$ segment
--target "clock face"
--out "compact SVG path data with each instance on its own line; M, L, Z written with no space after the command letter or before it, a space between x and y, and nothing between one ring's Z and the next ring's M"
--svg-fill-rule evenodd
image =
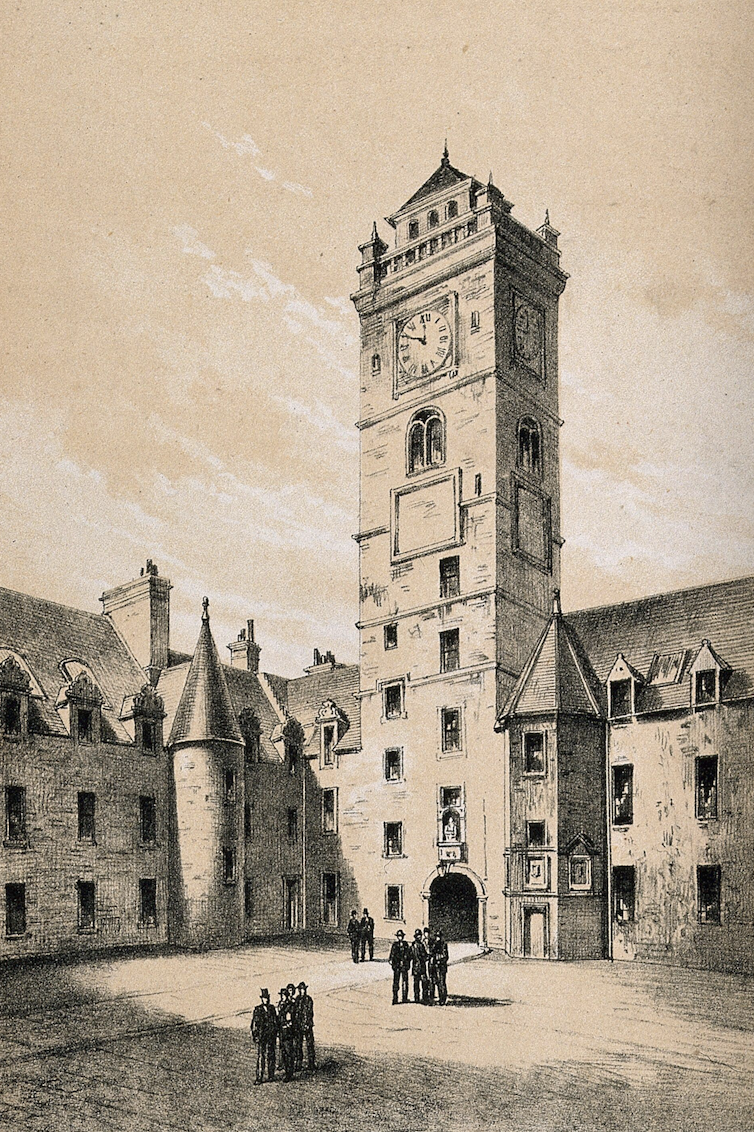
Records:
M514 339L516 355L528 365L538 371L541 367L542 341L542 325L541 314L537 309L522 301L517 301L514 319Z
M416 378L430 376L446 364L450 354L452 343L452 337L450 327L444 315L435 310L427 310L414 316L401 328L398 340L398 357L401 370L407 377Z

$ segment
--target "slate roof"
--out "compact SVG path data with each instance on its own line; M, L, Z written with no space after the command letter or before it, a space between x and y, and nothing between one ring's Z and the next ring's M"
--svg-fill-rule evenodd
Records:
M602 716L602 694L589 664L558 608L553 614L513 690L501 717L547 714L560 712L598 717Z
M30 700L31 723L36 731L64 736L68 734L55 705L59 692L69 681L61 666L65 661L76 660L86 665L105 698L102 708L103 736L127 742L132 740L118 717L124 698L137 694L147 681L143 671L117 633L110 620L102 614L92 613L6 589L0 589L0 648L19 654L25 661L43 695Z
M348 721L349 727L338 743L340 753L361 748L360 703L358 696L360 682L358 665L337 665L323 665L320 671L313 671L302 677L287 681L287 704L289 712L305 727L313 723L317 712L325 700L332 699Z
M754 576L732 581L655 595L632 602L583 610L567 614L566 621L577 636L598 679L604 683L619 652L646 678L654 657L684 650L685 654L677 681L669 684L643 684L637 692L637 713L682 708L689 703L689 671L704 638L709 640L716 653L731 669L722 694L723 700L754 696Z
M206 599L198 641L183 686L170 733L169 745L174 746L180 743L192 743L213 740L244 743L236 718L224 672L210 628Z
M426 198L463 182L473 182L474 187L482 188L481 184L474 182L471 177L452 166L449 161L446 150L440 165L427 180L393 215L396 216L415 205L422 200Z

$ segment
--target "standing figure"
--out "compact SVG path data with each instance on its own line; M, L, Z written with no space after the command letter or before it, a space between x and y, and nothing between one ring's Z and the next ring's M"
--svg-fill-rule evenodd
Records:
M411 969L413 980L414 1003L426 1002L426 992L425 987L427 972L427 962L428 956L423 940L421 928L414 931L414 939L411 945Z
M276 1008L270 1003L269 991L262 987L260 995L261 1003L255 1007L252 1017L251 1028L252 1038L257 1047L256 1083L261 1084L265 1079L274 1081L276 1062L276 1045L278 1028Z
M370 916L367 908L364 908L362 918L360 922L360 958L362 962L365 961L365 953L368 947L369 956L369 960L372 961L374 956L374 919Z
M347 927L347 932L350 942L352 959L354 963L359 963L359 957L360 937L361 927L356 910L352 910L350 916Z
M303 1067L303 1053L304 1043L306 1044L307 1058L307 1069L312 1073L315 1068L315 1053L313 1027L314 1019L313 999L307 994L307 986L303 981L298 984L298 994L294 1001L294 1017L296 1040L295 1068L300 1071Z
M411 963L411 948L405 940L405 933L399 929L396 933L396 941L392 944L389 958L389 962L393 972L393 993L392 1002L395 1006L398 1002L399 985L402 992L402 1003L408 1002L408 974Z
M447 971L449 958L447 942L444 940L442 931L438 931L432 944L431 953L432 977L433 983L437 988L439 1005L444 1005L447 1000Z
M286 988L281 988L281 997L278 1006L278 1021L281 1059L284 1071L284 1078L287 1082L293 1077L295 1058L295 1033L294 1000L295 988L294 984L289 984Z
M426 999L426 1005L434 1005L436 984L434 976L434 961L432 955L432 945L433 939L429 927L423 928L423 942L427 956Z

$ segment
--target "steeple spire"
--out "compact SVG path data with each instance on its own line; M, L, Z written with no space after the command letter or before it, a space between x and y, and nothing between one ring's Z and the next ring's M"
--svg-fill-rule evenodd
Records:
M446 136L442 158L441 165L445 166L449 165L449 155L447 138Z
M200 633L175 716L169 742L170 747L185 743L200 743L213 740L241 744L243 739L237 723L226 680L209 624L209 601L206 596L202 602L202 613Z

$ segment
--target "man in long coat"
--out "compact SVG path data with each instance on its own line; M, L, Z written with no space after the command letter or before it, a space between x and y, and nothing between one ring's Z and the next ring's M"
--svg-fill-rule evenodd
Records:
M444 939L442 931L438 930L431 945L430 958L430 972L433 985L433 998L434 996L434 987L437 987L439 1005L445 1005L447 998L447 971L449 958L447 943Z
M281 989L281 997L278 1006L278 1027L280 1042L280 1048L285 1080L290 1081L293 1075L295 1062L295 1030L294 1001L295 988L294 984L290 984L286 987Z
M314 1012L313 1001L307 992L307 986L303 981L297 986L298 994L294 1001L294 1018L296 1045L295 1068L300 1071L303 1067L303 1054L304 1044L306 1044L307 1056L307 1069L312 1073L315 1068L315 1053L313 1027L314 1021Z
M396 933L396 941L392 944L389 958L389 962L393 972L393 1005L398 1003L399 985L402 991L402 1003L408 1002L408 974L411 963L411 948L405 940L405 933L399 929Z
M252 1038L257 1047L257 1058L256 1083L261 1084L265 1079L274 1081L276 1062L276 1044L278 1029L277 1014L275 1008L270 1002L269 990L263 988L260 995L261 1001L255 1008L252 1015L251 1030Z
M360 923L360 960L364 962L367 949L369 953L369 960L372 961L374 957L374 919L370 916L367 908L364 908L362 917Z
M426 980L428 955L423 941L421 929L416 929L411 947L411 970L413 981L414 1002L418 1003L426 1001L424 986Z
M352 959L354 963L359 963L359 955L361 927L357 912L354 908L351 913L347 926L347 932L349 939Z

